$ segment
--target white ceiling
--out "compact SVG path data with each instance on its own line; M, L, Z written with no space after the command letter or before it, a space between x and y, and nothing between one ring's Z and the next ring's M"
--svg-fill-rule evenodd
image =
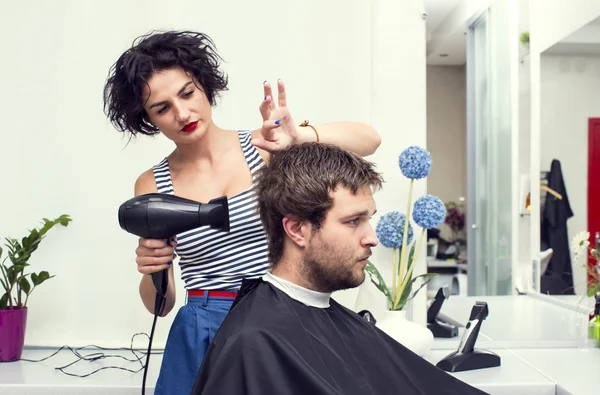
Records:
M566 37L556 44L546 50L544 53L548 54L563 55L591 55L596 56L600 55L600 18L597 18Z
M465 27L466 19L485 6L488 1L484 0L423 0L427 17L426 21L427 43L427 64L447 66L454 65L464 65L466 60L466 40ZM563 55L600 55L600 18L597 18L548 49L544 53ZM528 20L527 16L524 16L522 24ZM525 26L519 26L520 30L525 30ZM528 10L520 10L521 13Z
M464 65L466 58L466 38L463 28L452 21L452 14L456 9L464 6L464 0L424 0L425 11L427 14L426 24L427 40L427 65Z
M424 4L425 12L428 14L426 22L426 29L428 35L435 30L445 18L459 2L461 0L424 0Z

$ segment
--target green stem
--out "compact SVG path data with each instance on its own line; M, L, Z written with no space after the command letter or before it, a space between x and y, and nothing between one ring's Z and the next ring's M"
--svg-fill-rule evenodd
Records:
M425 233L425 229L422 229L422 231L415 249L412 262L413 262L406 276L405 277L403 282L401 286L403 292L407 285L409 280L412 276L412 273L414 269L415 263L416 263Z
M397 275L400 276L403 274L405 265L405 259L407 255L406 247L407 243L408 233L408 229L410 214L411 202L414 180L415 179L411 179L409 186L408 197L408 201L407 205L403 236L402 247L401 252L400 267L399 271ZM394 301L394 306L396 306L399 299L399 292L397 292Z
M392 278L392 283L393 281L392 288L392 301L396 300L395 299L396 291L396 284L397 278L396 278L398 266L397 268L397 249L393 247L393 257Z
M0 265L0 269L2 272L3 277L7 287L8 287L9 283L8 279L7 274L4 267L4 261L5 263L7 259L6 257ZM7 289L6 291L8 291Z
M35 288L35 286L33 286L30 290L29 294L26 295L25 300L25 301L22 307L25 308L27 305L28 300L29 296L33 291Z

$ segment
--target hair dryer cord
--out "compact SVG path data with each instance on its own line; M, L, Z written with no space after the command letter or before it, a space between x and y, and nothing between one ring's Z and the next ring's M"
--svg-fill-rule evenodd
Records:
M148 348L147 351L146 362L144 368L142 387L142 395L145 395L146 381L148 369L152 346L153 337L157 320L158 316L159 315L155 314L154 317L152 326L149 338ZM158 296L157 298L157 303L158 301Z

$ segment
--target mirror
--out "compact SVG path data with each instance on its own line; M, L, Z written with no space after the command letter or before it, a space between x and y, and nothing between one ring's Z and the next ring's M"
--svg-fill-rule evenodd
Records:
M588 274L594 261L585 248L580 252L570 244L575 239L585 238L581 232L589 232L591 246L595 246L595 234L600 231L600 209L596 202L600 201L600 90L600 18L597 18L561 40L543 52L540 59L540 136L539 147L540 169L540 191L539 224L541 264L540 293L555 295L585 295L588 290Z

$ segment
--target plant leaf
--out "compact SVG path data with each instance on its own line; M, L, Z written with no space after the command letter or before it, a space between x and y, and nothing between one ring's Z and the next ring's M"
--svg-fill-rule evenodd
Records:
M409 253L408 262L411 263L407 269L407 273L411 265L414 264L414 259L413 259L415 251L416 245L417 244L416 241L412 243L412 245L411 249Z
M402 291L402 293L398 304L396 309L398 310L402 310L406 303L408 302L411 290L413 285L413 281L409 281L406 285L406 286Z
M412 295L409 300L415 297L418 292L434 278L438 276L438 274L436 273L426 273L418 276L412 279L412 282L420 278L424 278L423 282L420 286Z
M409 281L406 286L403 290L399 303L395 310L402 310L407 302L414 298L423 287L430 281L438 275L437 273L427 273L416 276ZM413 292L412 292L415 281L420 278L424 278L426 280Z
M0 310L4 310L7 308L8 304L8 293L6 293L1 297L0 298Z
M22 276L18 281L23 291L28 296L31 290L31 286L29 282L25 276Z
M410 249L407 262L406 272L407 274L409 270L412 265L413 261L414 251L415 253L416 242L413 241L410 246ZM400 272L400 268L398 264L398 276L399 274L402 280L404 277ZM400 248L400 254L402 254L402 250Z
M365 270L368 274L370 278L372 283L387 297L389 306L393 303L391 295L385 281L376 267L368 260L366 265Z
M15 268L15 266L10 266L12 267L8 267L6 271L7 277L9 284L9 286L15 283L17 279L17 271Z
M34 285L35 286L37 286L41 284L45 281L55 276L50 276L50 275L47 271L43 271L37 274L33 273L31 274L31 278Z
M66 227L72 220L69 215L65 214L63 214L57 219L61 225Z

